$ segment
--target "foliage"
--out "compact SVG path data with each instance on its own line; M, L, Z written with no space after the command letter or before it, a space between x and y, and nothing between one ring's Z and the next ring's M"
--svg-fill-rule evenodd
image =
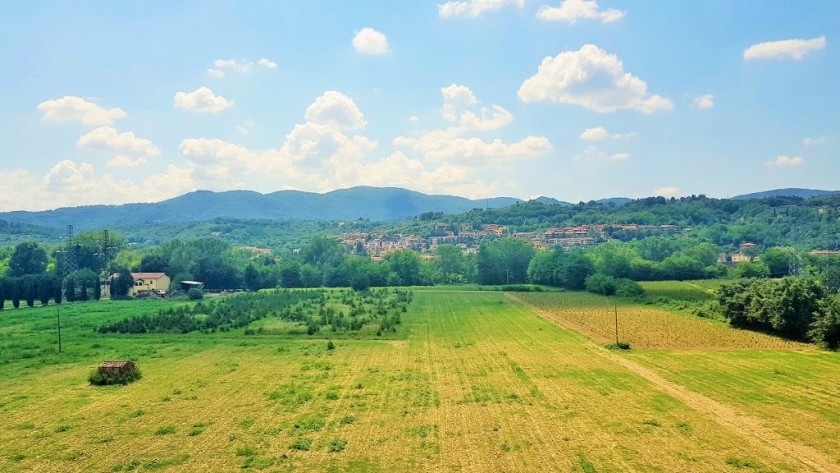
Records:
M511 238L499 238L482 245L479 249L477 259L479 283L489 285L527 283L528 268L531 260L535 253L533 246L527 242Z
M115 374L102 373L98 370L93 371L89 376L88 380L91 385L101 386L106 385L126 385L142 378L142 374L139 369L135 367L133 370L129 370L123 373Z
M114 276L110 279L110 292L112 297L124 297L128 295L130 290L134 284L134 279L128 269L123 268Z
M735 326L770 331L796 340L808 340L831 344L836 332L840 327L836 311L836 303L832 301L819 281L809 278L784 278L782 279L761 279L741 280L720 286L717 291L717 300L723 315Z
M193 300L202 300L204 297L204 292L203 290L199 288L194 287L189 289L187 293L188 299Z
M623 278L616 278L602 274L596 274L586 278L585 285L587 291L597 294L606 295L616 295L624 297L636 297L644 295L644 290L637 282Z
M244 332L248 335L268 334L273 332L261 325L256 328L248 326L267 318L282 320L304 328L309 335L313 335L323 329L328 328L333 332L351 331L356 332L368 325L378 332L394 331L401 322L401 315L411 300L411 292L397 289L379 289L358 293L348 290L288 290L284 289L241 294L209 301L201 301L193 305L183 305L162 310L157 315L137 316L98 327L99 333L186 333L194 331L212 332L247 327Z
M16 246L9 261L10 276L23 276L33 274L41 274L45 272L47 265L47 256L44 249L34 242L23 242Z

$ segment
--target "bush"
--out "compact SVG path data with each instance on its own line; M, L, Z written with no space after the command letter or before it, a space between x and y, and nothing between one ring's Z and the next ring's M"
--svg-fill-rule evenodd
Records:
M135 368L134 370L117 375L110 375L102 373L98 370L96 370L90 374L88 379L90 384L98 386L111 385L126 385L132 382L140 379L142 375L139 369Z
M631 349L631 345L627 342L619 342L617 343L613 343L606 345L606 348L612 350L629 350Z
M605 295L613 295L616 291L616 279L611 276L600 274L595 274L585 278L585 287L588 292Z
M327 349L331 351L335 349L335 345L333 341L332 340L328 340L327 345L326 344Z
M627 279L618 279L616 282L616 287L615 294L622 297L639 297L644 295L644 289L635 281Z
M187 294L189 299L192 300L200 300L204 298L204 292L202 289L196 288L190 288Z

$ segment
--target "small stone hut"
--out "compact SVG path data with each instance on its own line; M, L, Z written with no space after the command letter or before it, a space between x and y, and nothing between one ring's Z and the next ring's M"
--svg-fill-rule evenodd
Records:
M135 371L136 367L134 363L130 361L103 361L98 368L99 373L110 376L117 376L127 374Z

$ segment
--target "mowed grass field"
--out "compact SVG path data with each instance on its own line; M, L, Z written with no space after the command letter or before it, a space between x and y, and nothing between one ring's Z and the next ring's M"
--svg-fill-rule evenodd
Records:
M800 471L819 470L726 426L616 360L644 364L674 384L709 396L747 415L758 416L787 439L810 446L839 462L837 443L840 357L814 350L796 351L781 343L770 350L701 350L636 350L626 355L610 354L581 335L552 321L547 308L538 310L505 293L417 291L398 333L389 338L335 338L336 350L326 350L326 333L314 337L244 336L242 330L206 335L100 335L92 329L104 321L117 320L139 310L157 311L145 301L88 303L62 307L66 353L55 355L55 307L0 312L0 471L484 471L558 471L581 472L632 471ZM126 387L91 387L86 376L101 360L135 358L145 377ZM594 304L587 294L549 293L521 295L570 298L551 300L551 311ZM777 411L762 408L775 403Z

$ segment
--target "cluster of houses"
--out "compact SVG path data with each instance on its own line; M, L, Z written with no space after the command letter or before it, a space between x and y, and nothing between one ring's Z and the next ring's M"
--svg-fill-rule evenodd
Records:
M619 230L657 234L672 234L681 231L676 225L601 224L564 227L555 227L539 232L511 232L509 228L498 224L483 224L480 229L466 228L455 230L448 226L442 224L437 226L430 232L430 236L421 236L412 234L370 233L362 232L346 233L341 236L341 243L353 254L367 255L374 259L380 259L395 251L407 249L423 253L432 253L441 245L456 245L466 254L477 252L480 240L489 237L507 237L527 241L537 248L548 249L559 245L565 248L589 246L607 240L611 232Z

